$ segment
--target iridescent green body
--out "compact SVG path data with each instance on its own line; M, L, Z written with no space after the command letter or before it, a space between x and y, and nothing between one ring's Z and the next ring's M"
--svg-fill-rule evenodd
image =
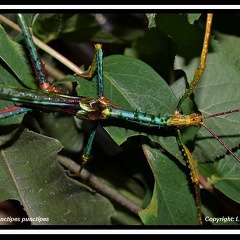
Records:
M22 104L24 109L22 112L26 112L30 111L31 107L36 107L48 111L46 112L51 112L55 111L58 112L62 112L73 115L80 110L79 102L81 101L82 97L73 97L71 96L52 93L45 93L41 91L38 91L26 89L21 89L13 87L6 87L0 84L0 99L12 101L13 102ZM12 116L21 113L20 109L14 109L11 111L7 111L1 112L1 116L0 118L4 118Z
M2 85L0 85L0 98L5 100L9 100L13 102L18 102L29 105L41 105L52 106L63 107L67 107L71 108L71 106L75 107L78 104L82 97L76 97L65 95L50 93L44 93L41 91L31 90L27 89L23 89L12 87L6 87Z
M126 121L131 121L141 123L145 123L151 126L170 127L174 127L195 126L199 126L201 123L204 117L200 115L195 113L187 115L183 115L181 114L177 111L173 114L175 115L165 116L161 116L159 115L157 116L149 114L136 111L130 111L116 108L109 106L108 106L102 111L102 115L106 118L119 119Z
M160 126L167 126L167 124L169 117L159 116L155 116L150 114L138 112L139 111L129 111L121 109L119 109L111 107L106 107L108 108L104 109L103 114L106 118L120 119L121 120L138 122L142 123L146 123L151 125Z
M132 121L140 123L145 123L149 125L164 127L169 126L174 126L178 127L185 126L199 126L199 125L203 118L202 116L197 114L183 115L179 114L178 112L173 115L167 116L157 116L149 114L136 111L130 111L110 106L110 104L98 98L84 97L75 97L61 94L51 93L45 93L41 91L30 90L26 89L22 89L11 87L6 87L0 84L0 99L8 100L17 103L21 103L25 107L35 107L40 108L47 111L54 111L67 113L75 116L80 119L85 119L91 121L95 121L103 119L119 119L125 121ZM3 112L1 118L9 117L12 114L8 113L6 116ZM12 113L14 114L14 110Z

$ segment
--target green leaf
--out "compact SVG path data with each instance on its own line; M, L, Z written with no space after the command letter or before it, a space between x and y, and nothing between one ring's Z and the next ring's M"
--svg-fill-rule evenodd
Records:
M187 17L190 24L192 24L200 18L201 14L187 14Z
M240 91L239 80L240 75L238 70L231 64L221 48L216 41L212 40L211 43L211 50L207 57L207 66L204 74L194 93L196 102L199 110L203 115L208 115L235 109L238 109L240 105L240 101L238 93ZM204 121L207 126L226 143L227 146L231 149L239 146L240 140L238 135L236 135L236 131L240 126L240 122L237 117L239 113L232 114L208 119ZM211 161L223 155L227 152L225 148L221 146L219 142L207 131L202 126L196 137L196 144L194 154L197 161ZM186 70L188 75L193 71Z
M148 21L148 27L149 29L152 28L156 27L155 18L156 14L154 13L149 13L151 14L146 14Z
M0 42L1 40L0 57L1 61L0 68L0 83L7 86L28 87L36 90L36 79L33 72L31 64L28 59L22 45L19 44L10 39L4 30L4 28L0 25ZM17 124L21 122L24 114L20 114L7 119L1 119L0 122L1 125ZM14 105L12 102L0 100L0 109L4 109L13 107Z
M83 138L84 140L83 132L79 129L77 127L74 118L67 116L65 116L61 114L56 113L54 114L44 114L41 120L42 128L42 134L58 139L62 144L64 147L64 151L68 151L77 153L81 152L81 151L83 147Z
M155 183L153 195L151 202L148 207L140 212L140 216L145 224L150 225L195 225L199 224L197 216L197 212L195 202L195 197L191 190L192 187L185 167L179 164L176 160L170 159L165 155L161 153L161 151L144 146L145 154L149 163L154 174L155 179Z
M30 222L34 225L44 225L48 224L69 225L109 224L111 217L114 212L112 205L107 199L98 194L91 191L85 186L67 177L63 169L57 161L57 154L63 147L56 139L48 138L25 129L21 127L17 128L10 127L1 130L1 136L0 140L1 146L1 193L0 197L1 201L9 199L14 199L19 201L23 206L29 218L34 219ZM37 217L46 219L45 221L39 222Z
M204 163L200 163L198 166L200 173L204 175L208 180L211 185L212 185L217 189L236 202L240 203L239 195L240 177L240 172L239 163L229 155L227 155L222 159L218 161L214 162ZM238 151L238 157L239 155L239 149Z
M106 42L110 43L115 42L119 42L119 39L109 32L100 27L95 18L92 14L71 14L62 13L58 14L39 14L34 22L33 29L34 34L38 37L43 41L47 43L53 40L58 39L62 39L67 42L71 41L74 42L80 41L82 42L86 41L99 42Z
M0 70L0 74L1 84L9 86L26 86L32 89L36 89L36 80L31 64L26 56L25 50L23 49L22 45L17 44L17 43L10 39L2 27L0 25L0 39L1 43L0 54L0 58L2 62ZM20 85L19 83L20 80Z
M218 32L214 31L215 38L221 45L224 51L227 55L231 63L238 65L237 64L238 60L239 62L240 51L238 46L240 46L240 40L238 36L231 35L227 34L225 34Z
M195 58L199 59L201 53L203 41L203 37L204 31L198 26L189 24L188 20L186 15L174 14L158 14L156 17L157 28L161 31L168 35L172 39L173 43L177 45L177 55L181 56L184 60L185 65L189 66L191 59ZM190 76L193 77L193 75Z

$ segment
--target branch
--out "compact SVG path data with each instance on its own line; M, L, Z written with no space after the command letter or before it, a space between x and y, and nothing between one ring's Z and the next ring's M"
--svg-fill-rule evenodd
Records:
M79 177L87 183L89 184L95 189L100 192L105 196L117 202L132 212L138 215L138 212L142 210L142 208L138 205L131 201L114 189L110 187L101 181L97 176L85 169L83 169ZM68 158L62 156L58 156L58 160L61 164L72 172L77 173L80 167L80 166L73 161Z

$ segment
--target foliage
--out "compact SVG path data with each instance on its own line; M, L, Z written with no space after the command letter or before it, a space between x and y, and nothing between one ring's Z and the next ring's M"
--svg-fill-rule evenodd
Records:
M91 123L61 115L36 111L24 115L19 115L1 121L1 192L0 197L1 201L12 199L19 201L29 218L39 217L49 219L42 222L34 221L30 224L86 225L198 225L194 191L190 176L177 143L175 129L166 129L125 122L101 121L98 130L92 151L92 157L85 167L107 185L112 187L142 209L137 213L123 206L118 198L114 200L106 196L105 192L99 192L96 186L81 179L68 177L64 168L58 161L60 155L79 163L81 155L91 128ZM206 14L104 14L39 14L35 16L32 27L33 34L80 66L88 67L93 57L93 43L102 43L104 54L103 67L104 93L111 102L124 109L137 110L157 115L172 115L179 99L193 76L195 68L198 67L205 27ZM234 158L204 129L190 127L181 130L184 141L189 148L196 162L201 177L203 213L208 218L239 215L240 167ZM238 60L234 54L236 47L230 48L233 33L225 34L218 26L221 22L221 15L215 14L213 34L207 59L206 70L192 97L184 102L182 109L185 114L198 111L205 115L238 108L240 104L239 95L240 90ZM36 89L35 78L28 54L25 50L21 35L16 35L12 40L4 23L0 29L1 84ZM232 149L239 155L239 113L205 120L206 124ZM96 76L91 82L74 76L73 72L39 49L40 55L50 64L63 71L65 78L60 82L71 81L74 89L70 95L96 96ZM8 101L0 101L1 109L12 106ZM223 222L214 223L207 221L206 224L223 224ZM236 207L232 211L233 202Z

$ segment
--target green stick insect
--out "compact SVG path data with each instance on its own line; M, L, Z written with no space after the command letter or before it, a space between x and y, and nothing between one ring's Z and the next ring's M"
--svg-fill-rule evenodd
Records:
M193 79L187 89L178 102L174 111L168 115L157 115L151 114L137 110L126 110L115 105L115 101L109 102L105 96L105 87L103 79L104 74L102 44L95 44L95 55L92 64L86 72L79 74L76 73L73 78L78 80L78 75L83 78L92 79L96 72L97 80L97 97L86 97L80 96L74 97L66 95L58 88L50 85L46 77L43 66L39 57L28 28L22 14L18 14L19 23L21 27L24 38L27 45L41 91L40 93L34 90L26 90L13 87L0 86L0 98L9 101L15 102L18 106L11 108L2 111L0 116L2 119L31 111L36 108L49 112L58 112L75 116L79 119L87 120L94 123L92 131L82 156L82 160L79 171L74 175L81 176L82 171L89 159L97 130L98 123L104 121L111 120L111 124L122 122L132 124L136 123L143 128L152 129L159 131L163 128L172 129L177 131L177 141L190 172L191 179L195 189L195 194L196 214L199 224L203 224L203 220L201 207L200 184L199 176L195 162L190 152L181 138L180 129L184 127L194 127L203 126L230 154L234 158L240 163L239 157L218 137L209 129L203 121L206 119L239 112L238 108L204 116L197 113L185 115L180 113L182 104L193 93L203 75L205 68L209 45L209 41L211 34L212 14L208 14L206 23L205 34L200 62L200 66L195 71ZM145 148L144 150L149 159L153 158L154 151L152 152ZM162 147L167 149L169 143L165 142ZM59 81L60 84L65 81Z

